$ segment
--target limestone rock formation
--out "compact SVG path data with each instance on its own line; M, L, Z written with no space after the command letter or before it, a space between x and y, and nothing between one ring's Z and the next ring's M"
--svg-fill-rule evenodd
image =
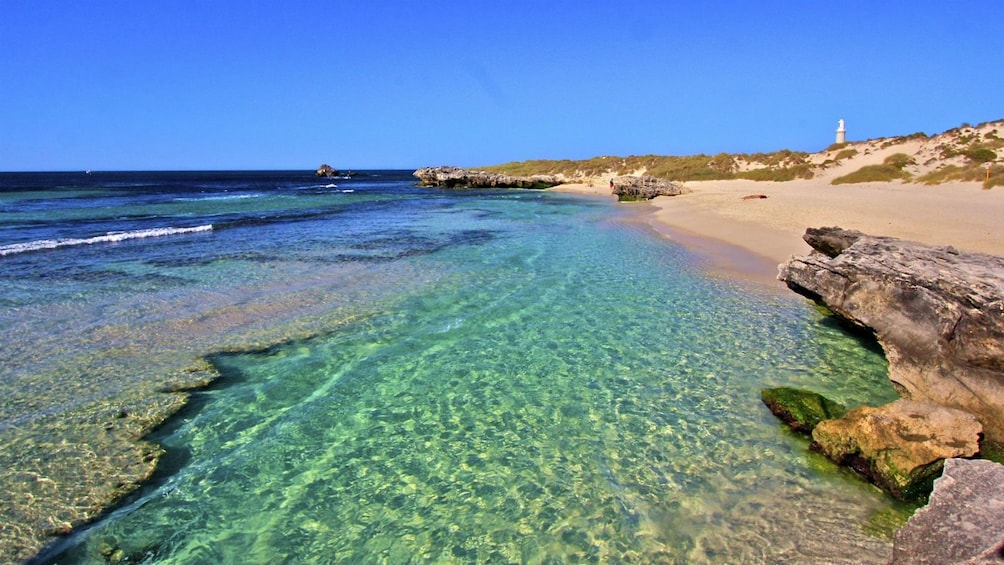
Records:
M761 395L762 400L772 413L790 427L793 431L804 434L811 434L812 430L822 421L843 416L847 411L844 406L814 392L786 387L763 389Z
M538 189L549 188L562 183L558 176L550 175L516 176L480 171L470 171L456 167L428 167L417 170L412 174L419 179L419 184L423 186L429 186L451 188L527 188Z
M850 411L842 418L822 421L812 431L813 447L835 462L850 466L896 497L905 500L915 500L929 494L933 480L942 472L943 460L955 457L972 457L978 453L982 426L972 414L927 401L921 402L901 399L881 407L862 406Z
M942 476L936 480L928 505L916 512L904 527L895 534L891 565L992 564L1004 564L1004 465L984 460L949 459L945 462Z
M619 176L612 179L612 193L618 196L619 200L649 200L658 196L675 196L691 192L683 184L650 176Z
M859 327L873 331L889 362L889 378L905 398L927 400L975 414L983 424L987 440L998 446L1004 442L1004 258L979 253L963 253L951 247L937 247L885 237L877 237L835 227L807 230L804 239L817 251L808 256L794 257L781 266L779 276L791 289L824 303L835 314Z
M339 175L339 171L336 169L326 164L322 164L315 172L315 176L324 177L334 177Z

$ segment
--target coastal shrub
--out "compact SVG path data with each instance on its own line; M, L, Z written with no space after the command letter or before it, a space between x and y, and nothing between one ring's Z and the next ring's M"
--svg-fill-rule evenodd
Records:
M723 153L712 156L704 154L685 156L665 156L651 155L620 157L604 156L583 160L532 160L481 167L484 171L519 176L529 176L535 174L562 174L569 178L607 174L622 175L644 170L647 175L670 180L683 181L706 180L722 180L736 178L755 178L765 180L790 180L794 178L812 178L812 170L808 153L784 150L773 153L743 154L734 155ZM737 159L762 164L772 172L750 172L740 176L735 172Z
M858 154L858 150L854 148L848 148L841 151L835 155L834 160L837 161L852 157Z
M956 165L949 165L932 171L917 178L917 182L929 185L935 185L955 180L961 180L965 173L965 169Z
M933 185L956 181L967 182L982 182L985 189L994 186L1004 186L1004 167L996 166L991 168L989 180L987 177L986 168L981 164L971 163L967 166L947 165L917 178L917 182Z
M712 158L708 163L708 167L717 172L725 174L730 174L734 172L736 168L736 163L734 158L731 154L725 153L719 153Z
M880 148L887 148L891 146L900 144L915 140L922 140L928 138L927 134L923 132L915 132L915 133L903 136L899 136L887 139L882 143Z
M915 163L914 159L910 156L904 153L896 153L884 158L883 164L901 169L908 165Z
M968 148L963 154L970 160L977 163L984 163L994 161L997 159L997 154L992 150L984 147Z
M657 162L649 169L647 174L659 178L682 181L695 180L716 180L733 178L731 173L719 171L712 168L708 164L714 159L708 155L701 154L695 156L663 158Z
M806 179L813 178L814 174L811 166L806 164L802 164L791 167L774 169L770 168L755 169L741 172L735 174L735 178L759 181L767 181L784 182L799 179Z
M776 152L768 153L742 154L741 156L750 162L757 162L769 167L786 167L809 163L809 154L804 152L798 152L785 149Z
M835 178L830 183L834 185L870 182L888 182L902 179L909 178L909 174L904 171L899 167L887 164L869 165L843 176Z
M956 156L960 154L959 150L951 144L938 147L939 153L941 159L949 159Z
M849 142L842 142L840 143L834 143L829 146L824 150L827 152L834 151L842 149L850 144Z

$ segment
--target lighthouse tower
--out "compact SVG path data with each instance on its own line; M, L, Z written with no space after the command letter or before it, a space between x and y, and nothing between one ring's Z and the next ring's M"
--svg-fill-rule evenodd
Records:
M836 139L835 143L846 143L846 134L845 123L843 119L839 119L838 122L838 127L836 131Z

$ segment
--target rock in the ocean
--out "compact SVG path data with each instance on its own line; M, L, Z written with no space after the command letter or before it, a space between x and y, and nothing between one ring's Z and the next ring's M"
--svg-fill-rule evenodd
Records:
M934 488L927 505L916 512L904 527L895 534L891 565L1004 564L1004 465L984 460L949 459L945 462L942 476L934 482Z
M419 184L423 186L429 186L451 188L519 188L538 189L549 188L561 184L561 180L554 175L513 176L482 171L470 171L457 167L428 167L417 170L412 174L419 179Z
M812 431L813 447L838 464L848 465L897 498L905 500L919 500L930 492L932 482L941 472L944 459L956 457L971 457L979 453L982 426L972 414L939 405L929 401L920 402L901 399L881 407L864 406L851 410L841 418L822 421Z
M315 176L324 177L333 177L339 175L339 171L330 166L326 164L322 164L315 172Z
M618 196L618 200L649 200L658 196L675 196L691 192L683 184L650 176L619 176L612 179L612 193Z
M790 427L793 431L809 435L821 421L841 417L847 412L846 407L814 392L786 387L778 388L764 389L760 392L762 400L772 413Z
M831 311L854 325L873 331L889 362L889 377L903 396L916 400L928 400L972 413L982 421L988 440L998 446L1004 443L1004 258L985 254L961 252L951 247L937 247L832 227L807 230L804 238L817 252L805 257L794 257L780 267L779 278L792 289L824 303Z

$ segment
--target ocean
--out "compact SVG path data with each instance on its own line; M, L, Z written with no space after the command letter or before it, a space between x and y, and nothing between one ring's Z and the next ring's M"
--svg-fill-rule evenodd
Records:
M884 563L891 555L891 531L910 511L808 450L808 441L785 431L759 400L762 387L793 386L811 389L851 406L895 399L880 350L848 333L802 298L704 274L700 259L636 219L645 205L534 190L457 191L417 187L410 171L362 171L350 178L323 178L302 171L0 173L0 465L7 502L0 504L7 555L22 524L55 528L124 495L92 522L48 545L37 563L103 563L114 559L145 563ZM158 466L137 491L129 479L147 475L162 452Z

